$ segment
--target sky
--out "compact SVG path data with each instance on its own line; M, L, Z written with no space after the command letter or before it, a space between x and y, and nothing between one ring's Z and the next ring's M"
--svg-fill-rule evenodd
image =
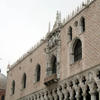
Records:
M6 75L7 75L7 65L9 64L11 65L20 57L32 47L42 38L47 34L48 30L48 25L50 21L51 23L51 29L56 19L56 14L57 10L61 12L62 19L67 17L66 16L69 14L82 3L83 0L0 0L0 48L0 68L2 73Z

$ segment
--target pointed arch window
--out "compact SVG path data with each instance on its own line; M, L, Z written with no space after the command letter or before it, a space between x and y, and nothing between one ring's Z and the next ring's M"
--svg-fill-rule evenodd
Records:
M85 18L83 17L82 16L80 20L81 32L85 32Z
M52 70L52 74L55 74L57 71L57 61L56 56L53 55L51 58L51 64Z
M74 44L74 62L78 61L78 60L82 59L82 44L80 40L78 39L77 39Z
M22 87L23 89L26 88L26 81L27 77L25 72L23 75L22 83Z
M69 40L72 40L72 27L70 26L68 30Z
M40 80L41 70L41 66L38 64L36 68L36 82L39 82Z
M15 80L12 81L12 86L11 91L12 89L12 96L15 92Z

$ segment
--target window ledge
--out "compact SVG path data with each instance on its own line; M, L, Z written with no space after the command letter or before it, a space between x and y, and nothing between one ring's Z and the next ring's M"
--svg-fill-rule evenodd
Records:
M69 65L72 66L73 66L77 64L81 64L82 62L82 58L80 59L79 60L74 62L71 64Z

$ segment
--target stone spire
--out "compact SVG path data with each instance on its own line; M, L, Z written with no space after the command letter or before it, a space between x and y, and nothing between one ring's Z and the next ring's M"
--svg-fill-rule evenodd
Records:
M55 25L54 23L53 29L55 29L61 25L61 12L59 12L57 11Z
M58 26L61 22L61 13L57 11L56 18L56 23Z

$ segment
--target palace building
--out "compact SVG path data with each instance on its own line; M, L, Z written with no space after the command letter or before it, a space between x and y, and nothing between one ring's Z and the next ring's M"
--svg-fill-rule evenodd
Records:
M38 45L31 49L20 58L12 65L10 67L8 71L7 80L6 95L5 100L100 100L100 0L88 0L85 2L74 11L62 22L61 19L61 15L58 11L57 13L56 20L52 30L50 32L50 29L43 40L42 38L39 44L38 42Z

